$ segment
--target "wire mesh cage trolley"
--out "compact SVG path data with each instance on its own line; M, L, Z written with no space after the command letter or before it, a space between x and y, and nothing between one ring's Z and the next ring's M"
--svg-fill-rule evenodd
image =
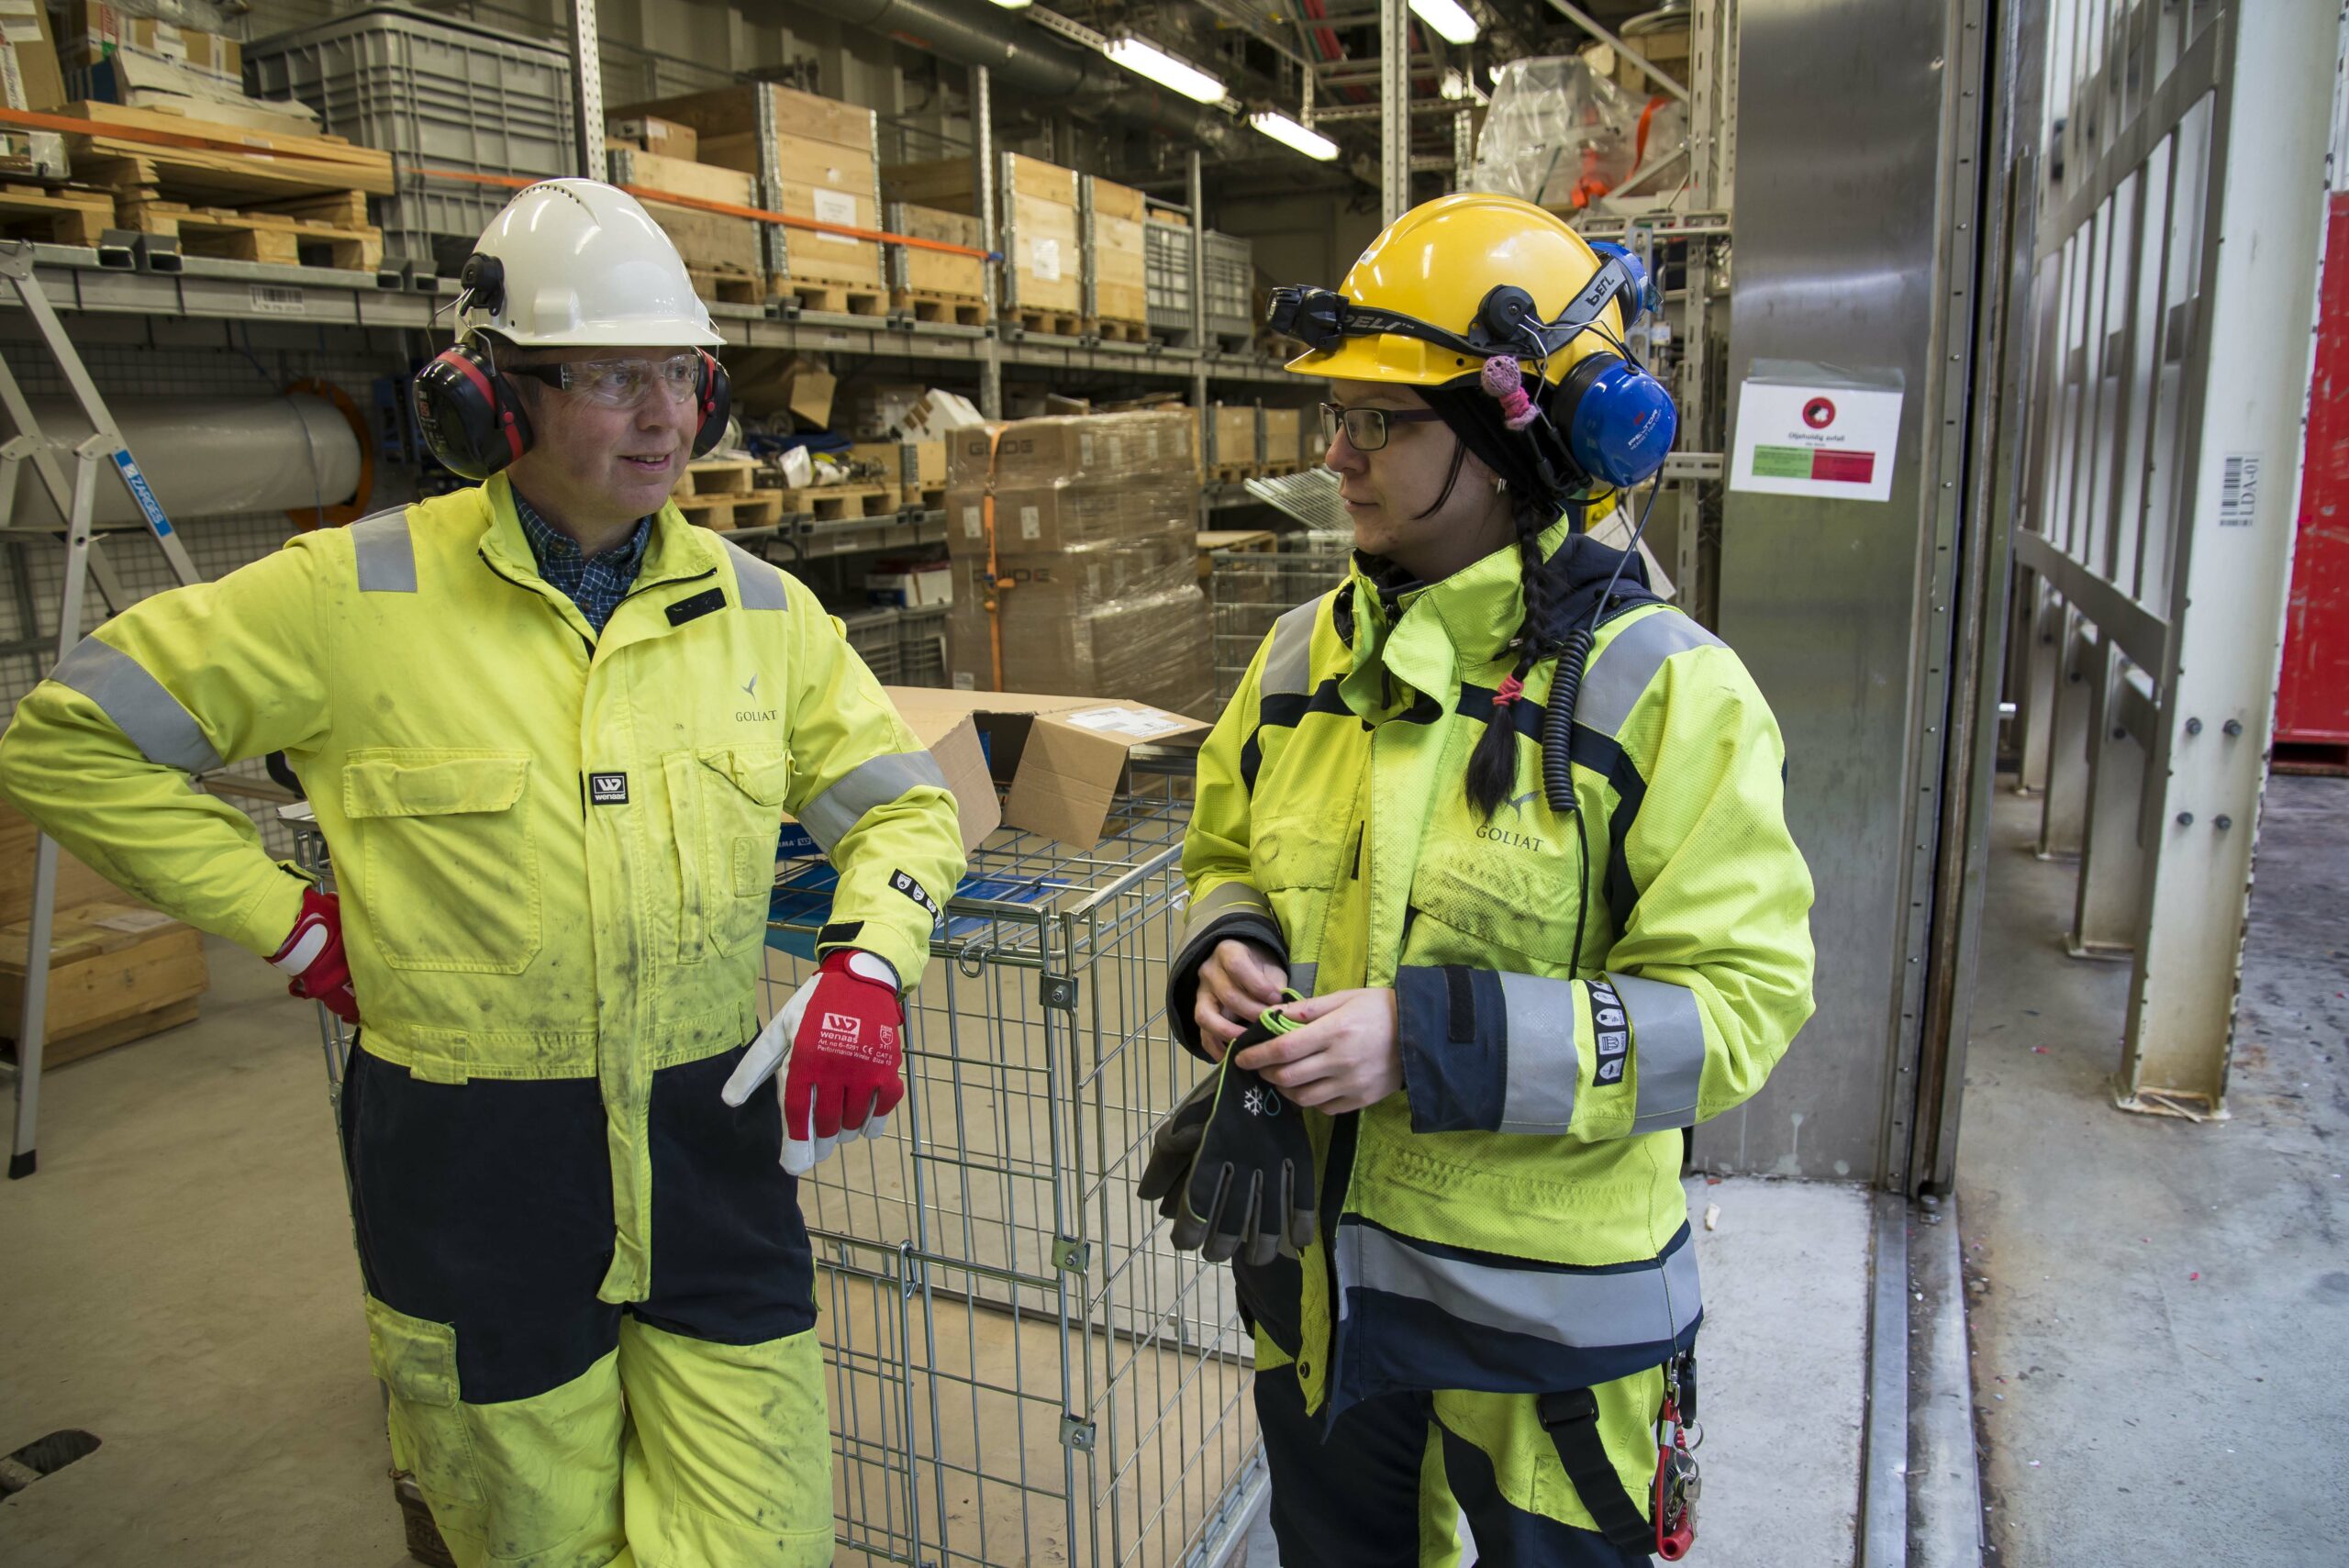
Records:
M799 1195L817 1252L819 1329L829 1373L840 1562L937 1564L1212 1565L1230 1559L1264 1480L1249 1389L1250 1347L1226 1270L1169 1247L1161 1220L1133 1192L1152 1131L1202 1071L1166 1034L1163 999L1166 965L1185 903L1178 862L1187 814L1188 765L1152 774L1139 764L1137 785L1118 800L1106 841L1084 854L1019 830L1003 829L978 851L933 936L932 955L908 1012L905 1101L884 1140L850 1142L802 1182ZM830 898L831 868L813 858L783 864L771 928L765 1008L779 1006L804 976Z

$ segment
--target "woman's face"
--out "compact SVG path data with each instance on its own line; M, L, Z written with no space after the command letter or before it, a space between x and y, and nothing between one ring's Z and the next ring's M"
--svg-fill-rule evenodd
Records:
M1340 476L1340 494L1349 515L1357 549L1395 561L1425 581L1434 581L1509 541L1513 534L1508 498L1497 491L1493 472L1472 453L1460 451L1458 438L1440 419L1388 420L1386 445L1368 453L1357 450L1341 428L1328 447L1323 462ZM1412 388L1379 383L1332 381L1329 400L1344 407L1422 412L1429 406ZM1445 495L1456 452L1461 459L1459 473Z

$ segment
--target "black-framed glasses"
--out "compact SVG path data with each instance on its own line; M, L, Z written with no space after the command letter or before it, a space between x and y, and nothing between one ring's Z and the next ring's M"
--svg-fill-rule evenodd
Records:
M1325 443L1334 440L1341 428L1349 444L1358 452L1368 453L1382 450L1387 443L1391 423L1418 423L1437 420L1442 416L1433 409L1397 409L1371 406L1348 406L1325 402L1319 405L1322 428Z

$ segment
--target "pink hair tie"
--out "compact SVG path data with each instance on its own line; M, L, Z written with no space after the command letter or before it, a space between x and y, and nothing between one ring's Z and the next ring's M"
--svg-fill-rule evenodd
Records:
M1497 709L1503 708L1512 704L1522 695L1522 682L1519 675L1513 673L1500 682L1495 696L1494 705Z
M1497 355L1486 359L1480 373L1482 389L1501 404L1505 424L1510 430L1523 430L1533 422L1538 410L1522 384L1522 372L1519 361L1512 356Z

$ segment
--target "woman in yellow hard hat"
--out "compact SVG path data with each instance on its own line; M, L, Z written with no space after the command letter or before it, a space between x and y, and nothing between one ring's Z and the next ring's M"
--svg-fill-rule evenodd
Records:
M1170 1122L1159 1152L1187 1138L1215 1151L1219 1180L1174 1190L1175 1240L1229 1256L1257 1337L1257 1396L1284 1568L1453 1562L1464 1516L1483 1563L1613 1566L1685 1553L1693 1536L1694 1337L1702 1313L1681 1176L1686 1129L1753 1095L1811 1010L1810 878L1782 818L1783 740L1765 699L1731 651L1651 591L1637 555L1598 546L1584 525L1659 470L1675 431L1671 400L1624 346L1623 328L1654 300L1642 269L1521 200L1463 194L1407 213L1363 254L1338 291L1280 290L1274 325L1308 345L1289 369L1330 381L1323 421L1358 550L1346 583L1278 620L1203 751L1184 862L1192 906L1171 971L1170 1018L1187 1046L1225 1064L1211 1112ZM1278 1111L1301 1106L1315 1162L1311 1213L1230 1215L1280 1190Z

